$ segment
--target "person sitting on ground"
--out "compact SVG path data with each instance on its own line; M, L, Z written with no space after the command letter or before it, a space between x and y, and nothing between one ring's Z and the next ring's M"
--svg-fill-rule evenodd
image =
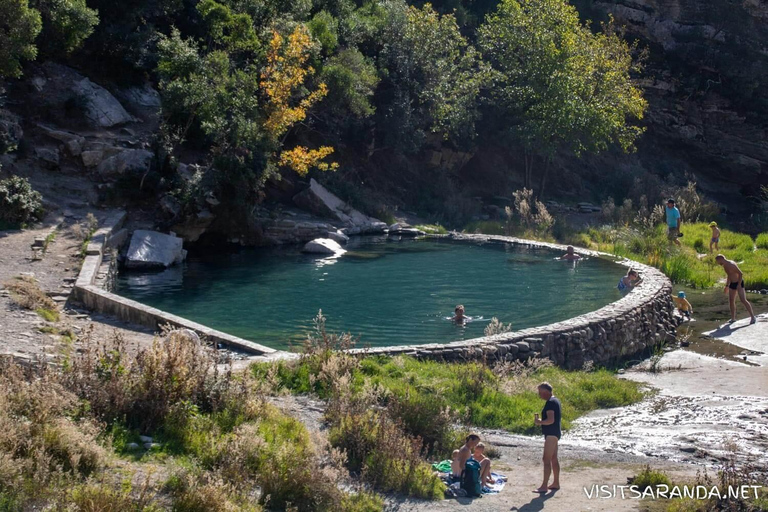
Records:
M751 316L750 324L756 324L756 318L752 307L746 296L745 287L742 272L734 261L726 259L724 255L718 254L715 259L717 263L723 267L727 276L727 280L723 292L729 294L729 303L731 318L728 323L732 323L736 321L735 299L737 295Z
M711 241L709 247L711 254L713 251L713 245L715 250L719 250L719 245L720 231L718 227L716 222L712 221L709 225L712 231Z
M451 320L457 323L462 324L469 320L467 316L465 316L465 307L462 305L457 305L455 308L455 314Z
M491 474L491 462L489 458L485 456L484 452L485 448L484 443L480 442L475 446L473 454L473 458L480 463L483 470L481 474L481 484L484 486L489 485L493 485L496 483ZM487 461L489 463L485 466L483 465L483 461Z
M572 261L580 259L581 257L580 255L574 252L574 247L569 245L568 247L567 245L567 252L559 259L564 260Z
M461 477L467 461L472 458L476 447L481 442L479 435L475 434L471 434L466 437L464 445L459 449L452 451L452 461L451 466L452 472L451 476L453 481L461 481ZM486 474L490 475L490 460L486 457L484 461L479 461L481 468L481 476Z
M687 301L685 291L679 291L677 297L673 297L674 302L677 308L686 318L690 319L693 311L691 304Z
M631 291L640 284L641 284L642 280L634 269L629 269L626 275L620 279L617 288L623 293L627 293Z

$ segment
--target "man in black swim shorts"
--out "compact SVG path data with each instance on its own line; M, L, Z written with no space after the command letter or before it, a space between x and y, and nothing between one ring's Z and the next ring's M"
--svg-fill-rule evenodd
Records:
M724 289L724 293L728 293L729 297L729 302L731 317L728 323L732 323L736 321L735 303L735 299L737 295L751 316L750 324L756 323L756 318L754 314L753 309L746 297L743 274L736 263L732 260L728 260L721 254L716 255L716 262L724 268L727 276L727 280Z
M542 418L540 419L538 414L535 415L534 424L541 426L545 441L543 457L544 468L542 485L532 492L541 493L545 493L549 490L558 490L560 487L559 478L560 468L557 456L558 450L558 442L561 436L561 405L559 400L553 396L553 388L549 383L543 382L537 387L539 396L546 402L541 414ZM552 485L548 485L550 474L554 475Z

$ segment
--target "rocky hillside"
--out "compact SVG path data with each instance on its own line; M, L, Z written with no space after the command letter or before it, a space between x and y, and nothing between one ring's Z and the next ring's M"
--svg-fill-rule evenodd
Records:
M645 76L642 81L649 104L646 122L647 130L640 143L635 163L660 174L683 171L694 173L705 192L728 205L733 212L745 211L761 185L768 185L768 26L768 0L597 0L592 4L590 13L596 18L610 14L650 51Z

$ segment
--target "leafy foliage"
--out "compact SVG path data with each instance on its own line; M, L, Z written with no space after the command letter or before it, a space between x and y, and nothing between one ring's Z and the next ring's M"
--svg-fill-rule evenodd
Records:
M34 41L43 26L39 12L29 7L28 0L0 0L0 19L4 20L0 26L0 78L7 77L17 77L21 75L21 60L34 60L37 55L37 49L34 45Z
M438 14L428 3L421 9L406 6L404 2L385 2L386 22L382 34L384 42L380 57L380 66L386 70L383 86L387 89L385 117L390 140L405 150L417 150L423 142L427 131L435 132L458 141L474 137L474 124L478 117L477 98L485 76L478 54L467 42L460 32L454 16Z
M549 160L559 148L568 149L577 155L604 150L613 141L626 151L631 150L642 129L626 122L642 118L646 105L641 92L631 81L630 74L638 68L632 57L633 48L626 44L612 25L605 25L602 33L594 34L580 22L577 11L564 0L503 0L479 31L480 46L495 70L492 97L495 105L504 108L512 120L509 129L515 139L522 141L530 156L537 155ZM531 163L527 162L526 186L530 183Z
M81 47L84 42L91 34L99 21L98 12L88 7L85 0L32 0L31 5L41 13L43 25L42 33L38 40L40 51L46 56L64 56Z
M8 223L13 225L24 224L34 220L39 220L43 214L42 201L42 195L33 189L28 179L17 176L12 176L0 181L0 222Z

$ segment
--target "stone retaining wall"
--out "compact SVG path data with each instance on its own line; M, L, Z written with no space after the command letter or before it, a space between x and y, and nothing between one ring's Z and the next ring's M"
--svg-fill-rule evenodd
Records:
M352 349L352 353L383 354L389 355L404 354L422 358L452 361L457 360L484 359L490 361L524 360L530 357L545 357L564 368L579 369L589 360L596 365L605 365L639 355L654 345L674 337L676 323L673 315L674 307L671 298L671 283L667 277L655 268L627 260L619 260L617 264L636 269L643 277L643 283L623 298L600 309L562 322L508 333L445 344L435 344L364 349ZM492 243L506 243L565 251L566 246L500 236L472 235L454 235L453 239ZM612 257L607 254L577 248L580 254L595 257Z
M539 327L457 342L350 350L357 354L412 355L416 357L451 361L478 359L493 361L525 360L530 357L546 357L563 368L576 369L590 361L597 365L604 365L639 355L654 345L674 337L675 323L670 281L658 269L627 260L618 260L617 264L637 269L643 277L643 284L621 299L598 310L561 322ZM155 328L165 324L191 329L213 341L255 354L287 358L288 352L279 351L227 334L114 294L98 285L106 274L105 251L125 241L127 233L120 228L126 216L122 213L110 219L93 237L74 290L75 298L93 310L112 315L124 321ZM565 246L500 236L454 234L451 238L477 243L504 243L565 251ZM607 254L577 248L579 254L595 257L612 257Z
M86 251L86 255L73 291L74 298L90 309L113 316L123 321L153 328L168 325L180 328L191 329L212 342L258 355L278 355L279 351L218 331L197 323L120 296L103 289L99 284L104 282L107 264L102 268L103 259L110 257L108 252L111 248L119 246L127 240L127 230L121 229L126 217L126 212L119 212L105 221L92 237Z

